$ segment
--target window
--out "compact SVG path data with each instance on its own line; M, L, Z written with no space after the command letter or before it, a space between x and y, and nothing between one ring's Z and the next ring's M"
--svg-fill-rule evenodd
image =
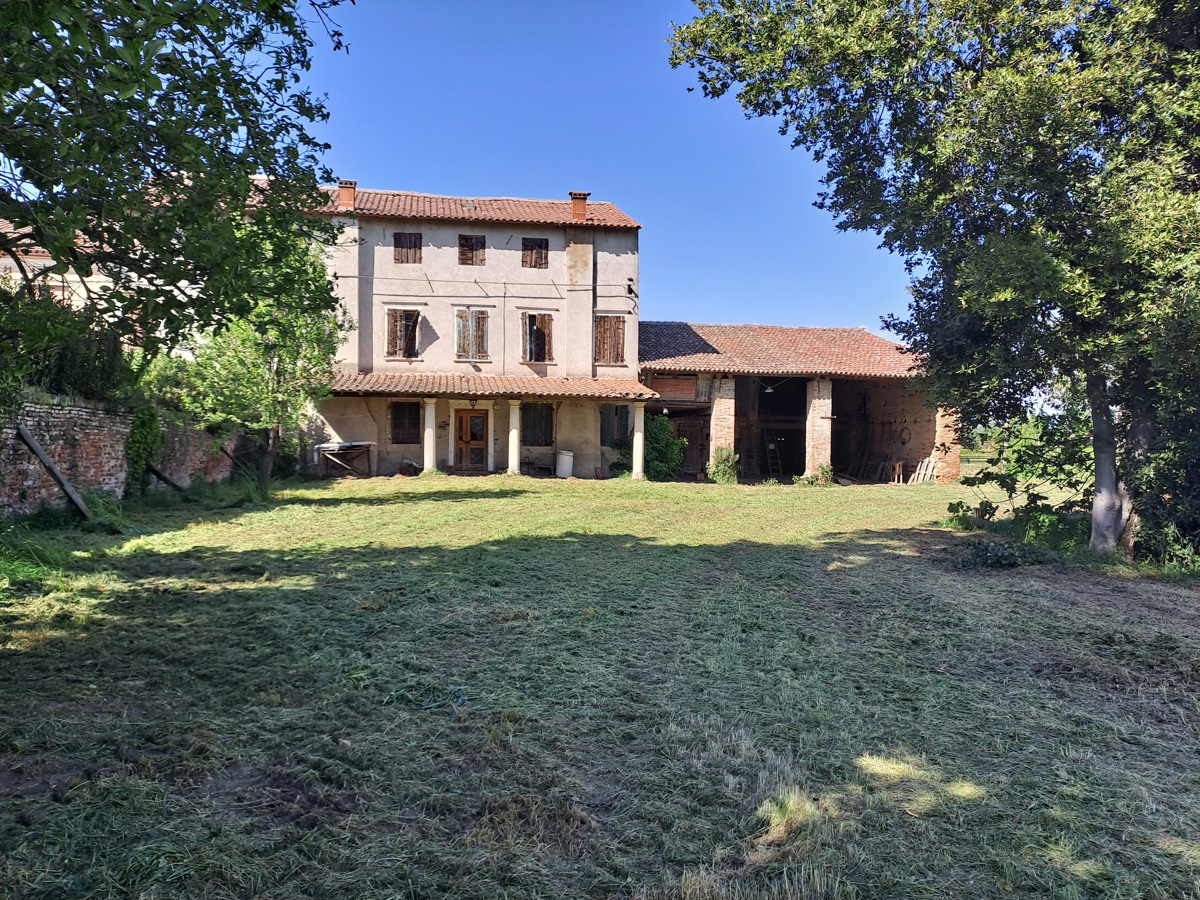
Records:
M543 269L548 268L549 251L549 240L542 238L522 238L522 266L526 268L536 268Z
M630 434L629 413L630 407L625 404L602 404L600 409L601 421L601 445L605 447L612 447L619 446L627 440Z
M552 339L552 315L548 314L522 313L522 360L528 362L553 362Z
M625 317L618 315L596 315L595 320L595 346L594 359L597 364L623 364L625 360Z
M537 447L552 446L554 442L554 408L552 403L523 403L521 407L522 433L521 441L524 446L532 446Z
M388 309L387 314L387 337L386 356L413 359L418 358L418 337L420 318L420 311L410 310Z
M421 424L421 404L417 402L395 402L390 405L390 420L391 444L418 444L422 443Z
M485 235L465 235L459 234L459 264L470 266L485 266Z
M487 310L471 309L458 309L456 313L456 359L465 360L483 360L488 358L488 314Z
M420 264L422 260L422 233L394 233L394 263L403 264Z

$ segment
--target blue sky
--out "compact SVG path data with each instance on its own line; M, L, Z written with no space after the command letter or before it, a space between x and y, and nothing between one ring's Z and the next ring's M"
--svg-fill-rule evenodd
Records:
M560 0L421 2L414 0L362 0L334 11L350 45L350 52L335 54L321 41L309 84L327 97L332 120L318 132L333 147L327 158L337 177L356 179L360 186L466 196L510 196L566 199L569 190L591 190L593 199L612 201L644 225L640 236L642 319L865 327L880 333L880 316L907 308L907 281L901 260L879 249L874 235L838 233L829 214L813 208L822 171L803 150L793 150L771 121L745 119L734 99L705 100L689 70L672 70L667 61L670 23L693 19L694 7L685 0Z

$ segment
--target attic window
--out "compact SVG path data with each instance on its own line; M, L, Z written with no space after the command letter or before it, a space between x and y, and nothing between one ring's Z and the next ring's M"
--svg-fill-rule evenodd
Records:
M471 235L459 234L459 265L476 266L485 266L485 247L486 241L484 235Z
M394 263L401 264L420 264L422 260L422 233L393 233L394 245Z
M476 210L476 204L472 201L463 201L461 205L464 210Z
M549 241L545 238L522 238L522 267L544 269L548 268L548 249Z

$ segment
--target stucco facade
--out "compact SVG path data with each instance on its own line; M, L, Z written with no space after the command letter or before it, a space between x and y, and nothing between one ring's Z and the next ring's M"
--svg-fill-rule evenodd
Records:
M454 471L532 471L552 468L558 450L571 450L577 477L605 477L619 452L601 443L631 442L635 403L654 395L638 381L638 225L610 204L589 204L587 194L572 194L570 201L520 201L491 198L451 198L357 189L355 183L341 182L336 197L344 236L328 257L342 301L357 326L341 349L335 395L320 405L325 443L373 443L373 470L381 474L399 471L408 464ZM395 429L393 404L420 402L419 441L412 412L406 428ZM539 415L553 418L533 439L519 404L540 404ZM605 415L628 432L602 441L601 418ZM462 429L486 430L486 454L477 439L464 444Z

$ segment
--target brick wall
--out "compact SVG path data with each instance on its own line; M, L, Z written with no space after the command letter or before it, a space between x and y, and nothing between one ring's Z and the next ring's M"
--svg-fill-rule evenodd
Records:
M119 498L124 495L127 475L125 449L133 418L127 412L97 403L60 398L24 405L16 417L0 426L0 516L31 513L44 506L65 507L71 502L17 433L19 423L25 426L66 478L79 492L94 490ZM195 429L165 428L160 445L158 467L181 486L187 487L195 477L219 481L229 476L233 463L219 451L211 436ZM164 487L152 478L151 488Z
M710 461L714 461L716 448L723 447L734 449L736 445L736 381L733 377L732 378L714 379L712 386L712 403L709 432L710 436L709 447Z
M156 466L177 485L187 488L195 481L210 482L222 481L230 478L234 465L232 459L221 451L221 445L210 435L202 430L177 427L167 427L162 429ZM169 488L152 476L148 486L153 490ZM225 449L232 454L236 443L236 437L225 444Z
M805 476L818 475L820 468L831 464L833 408L833 382L824 378L811 380L807 386L807 405L805 435Z
M126 479L125 444L131 428L131 416L125 412L107 409L101 404L55 398L50 402L25 404L16 418L0 427L0 514L9 515L34 512L43 506L63 507L70 502L37 458L17 434L18 423L24 425L77 490L98 490L118 498L123 495Z

